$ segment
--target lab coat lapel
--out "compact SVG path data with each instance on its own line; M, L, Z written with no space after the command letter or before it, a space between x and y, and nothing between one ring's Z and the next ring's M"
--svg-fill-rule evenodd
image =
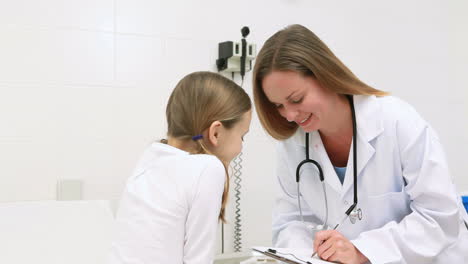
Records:
M374 154L375 150L371 144L367 140L358 135L357 142L357 173L358 183L362 171L365 167ZM353 146L351 146L347 166L345 177L343 184L342 199L349 192L353 192L354 176L354 167L353 162L354 158L353 153L353 149L352 151Z
M356 114L357 132L357 171L358 183L361 173L376 151L370 142L384 131L382 121L380 118L380 107L375 96L354 96L354 101ZM352 195L354 180L354 173L353 162L354 158L353 153L353 146L351 145L343 187L342 198L350 191Z
M380 106L375 96L366 96L354 95L354 101L356 114L357 132L357 170L358 182L361 173L374 154L375 150L371 143L372 140L383 132L383 127L382 120L378 117L382 116ZM321 166L324 174L325 182L338 193L341 193L342 199L353 187L353 156L352 145L350 149L345 178L343 185L341 184L325 149L319 133L315 131L310 133L310 144L309 148L310 158L317 161ZM296 143L305 147L305 141L304 139L305 133L301 131L301 133L296 133L295 138Z

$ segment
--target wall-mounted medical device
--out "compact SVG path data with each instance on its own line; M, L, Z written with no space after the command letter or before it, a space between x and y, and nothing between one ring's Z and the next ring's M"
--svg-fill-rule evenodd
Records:
M247 43L246 37L250 32L248 27L244 26L241 30L242 38L240 42L230 41L222 42L218 44L218 58L216 61L218 72L227 73L231 73L233 82L235 73L239 73L242 80L240 86L243 87L245 73L252 70L252 60L254 60L256 55L256 45L252 43ZM231 163L231 168L233 173L234 179L235 220L234 223L234 252L242 252L241 221L241 215L240 204L241 194L242 156L242 151ZM224 253L224 222L221 229L221 253Z
M247 43L246 38L250 31L248 27L243 27L241 31L243 39L239 42L231 41L227 41L219 43L218 48L218 58L216 61L217 68L219 72L230 72L234 73L239 72L242 77L249 71L252 69L252 60L255 59L256 53L256 45L253 43Z

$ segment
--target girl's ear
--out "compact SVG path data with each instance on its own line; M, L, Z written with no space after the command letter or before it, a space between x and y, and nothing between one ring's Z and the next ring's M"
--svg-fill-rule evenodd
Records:
M208 132L208 137L207 137L210 143L215 147L217 147L219 144L219 138L221 131L223 127L222 123L219 121L214 121L210 126L208 129L207 134Z

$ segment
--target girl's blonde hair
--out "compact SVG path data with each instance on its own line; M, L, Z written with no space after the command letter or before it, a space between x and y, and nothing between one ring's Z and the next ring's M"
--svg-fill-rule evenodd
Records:
M279 114L274 104L268 100L263 90L262 83L264 78L273 71L291 71L315 78L321 86L338 94L365 95L385 96L389 93L374 88L366 84L357 78L333 53L315 34L305 27L300 25L291 25L277 32L267 40L258 55L255 64L253 76L254 100L257 112L262 125L269 134L276 139L282 140L290 137L296 132L298 125L293 122L289 122Z
M228 129L233 127L236 123L240 121L244 113L248 112L251 108L251 102L249 96L242 88L232 81L218 74L210 72L195 72L186 76L177 84L170 97L167 105L166 112L168 127L168 136L182 141L193 141L192 137L202 134L214 121L220 121L224 127ZM227 201L229 188L229 178L227 164L222 163L225 165L226 177L219 220L225 221L225 209ZM195 141L196 148L191 154L211 154L204 143L203 138Z

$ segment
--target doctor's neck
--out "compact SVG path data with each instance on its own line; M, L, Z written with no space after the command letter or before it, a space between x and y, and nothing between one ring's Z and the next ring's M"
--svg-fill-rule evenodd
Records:
M350 105L348 100L345 96L341 95L337 95L336 100L332 100L330 109L326 117L326 121L323 125L319 130L322 137L328 137L326 138L336 137L337 139L342 138L350 138L352 135L352 122Z

